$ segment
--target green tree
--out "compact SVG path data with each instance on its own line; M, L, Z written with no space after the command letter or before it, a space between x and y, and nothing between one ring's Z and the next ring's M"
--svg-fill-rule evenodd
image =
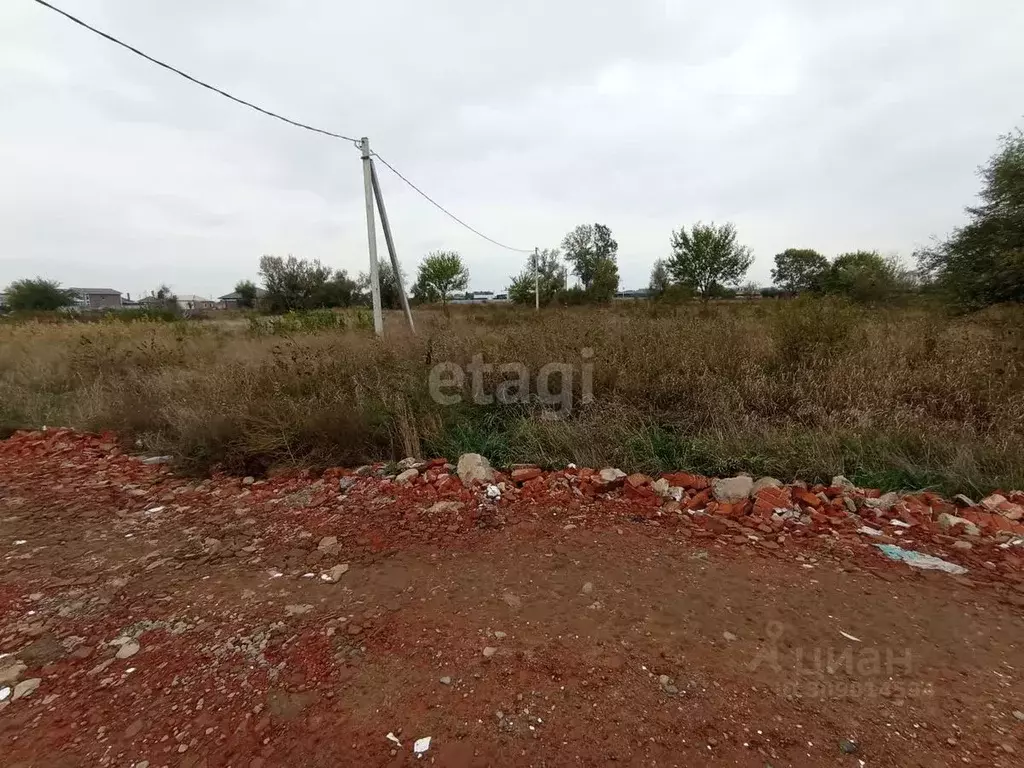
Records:
M236 284L235 291L238 295L237 306L243 308L254 308L257 296L257 286L250 280L242 280Z
M857 302L883 301L889 298L900 289L902 277L898 260L894 257L885 258L876 251L857 251L843 254L836 258L824 279L824 290L828 293L845 296Z
M346 270L337 270L325 281L313 287L307 303L310 308L348 307L354 304L358 297L359 291L357 283L349 277Z
M439 301L445 306L455 291L465 291L468 287L470 274L459 253L452 251L436 251L428 254L419 265L417 281L413 294L425 301Z
M596 262L594 274L590 285L586 290L590 300L600 302L607 302L612 300L618 290L620 279L617 264L613 259L602 258Z
M52 311L71 306L75 303L75 297L72 292L61 288L58 282L39 277L34 279L23 279L12 282L6 290L6 304L12 311Z
M701 296L704 301L721 292L725 285L739 283L753 262L753 257L749 248L738 243L735 226L730 223L719 225L697 222L689 233L684 226L671 235L672 253L667 263L668 271L676 282L690 287Z
M299 259L292 255L285 258L265 254L260 260L259 271L265 287L267 307L273 312L284 312L305 309L311 306L313 297L332 276L331 270L316 260Z
M671 285L671 277L669 273L665 259L660 258L655 260L652 269L649 282L649 286L652 296L657 297L663 296Z
M982 182L981 205L966 208L969 218L968 224L955 230L946 240L917 254L919 264L926 277L934 278L940 287L963 306L978 307L1000 302L1024 302L1024 133L1019 129L1000 138L1000 148L979 171Z
M527 265L519 275L513 278L508 290L509 300L516 304L533 304L535 300L535 286L534 263L537 262L537 283L541 305L547 305L555 301L560 291L564 289L567 277L567 269L560 259L559 249L544 249L539 252L539 259L532 254L529 256Z
M775 266L772 270L772 279L776 286L790 293L815 292L821 291L830 267L828 260L816 250L789 248L775 256Z
M573 265L573 271L579 278L584 288L590 288L601 263L605 261L616 262L618 245L612 236L610 228L601 224L582 224L567 234L563 240L562 247L565 254L565 259ZM605 274L610 272L604 266Z
M401 309L401 287L390 261L381 261L378 266L378 277L380 285L382 306L383 309ZM358 289L361 293L360 298L361 303L368 305L372 303L369 274L364 272L359 275L357 282ZM407 278L403 271L402 276L402 285L407 284Z

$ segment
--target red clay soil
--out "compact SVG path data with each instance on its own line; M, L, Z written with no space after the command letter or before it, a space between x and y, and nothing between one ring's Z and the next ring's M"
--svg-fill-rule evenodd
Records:
M112 438L52 431L19 434L0 444L0 761L5 766L407 766L576 765L895 766L1020 766L1024 760L1024 569L1012 524L1020 497L1004 494L987 508L952 504L926 493L872 506L875 491L789 486L730 506L714 502L706 477L671 475L679 501L664 501L641 475L603 485L593 472L520 473L493 502L434 462L406 483L339 470L253 478L188 479L120 452ZM874 545L884 540L966 566L966 576L919 570L886 559ZM974 537L934 522L942 508L979 521ZM413 743L428 735L431 745L417 758ZM881 535L856 532L865 523Z

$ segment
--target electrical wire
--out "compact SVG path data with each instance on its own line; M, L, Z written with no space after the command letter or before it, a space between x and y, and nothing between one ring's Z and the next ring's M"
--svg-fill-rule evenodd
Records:
M360 144L358 139L308 125L263 108L233 95L153 57L65 11L43 0L35 0L36 3L63 16L72 22L162 68L178 75L195 84L260 113L288 124L311 132L351 142L359 148ZM532 254L534 249L520 249L503 244L474 228L441 205L414 184L376 152L371 155L377 158L400 179L444 214L468 230L485 240L499 247L514 252Z
M520 253L533 254L535 249L519 249L504 244L493 239L474 228L438 203L408 179L376 152L370 153L378 159L400 179L429 202L453 220L475 234L493 244L510 251Z
M187 73L153 57L107 33L94 27L82 20L63 10L52 5L44 0L34 0L39 4L63 16L74 23L143 58L200 86L216 93L230 100L273 118L302 129L334 138L358 143L357 139L315 127L293 120L237 97L223 90L198 79Z

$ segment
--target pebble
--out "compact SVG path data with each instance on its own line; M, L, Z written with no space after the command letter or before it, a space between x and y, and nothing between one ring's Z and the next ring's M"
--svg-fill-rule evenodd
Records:
M592 594L593 590L594 590L594 586L592 582L585 582L582 587L582 593L588 595Z
M361 626L357 624L352 624L348 626L347 631L349 635L356 635L360 634L363 630Z
M17 700L20 698L29 696L38 688L41 683L41 678L31 678L23 681L17 684L14 688L12 700Z
M490 658L497 653L498 649L495 647L488 646L483 649L482 653L485 658Z
M440 678L440 683L444 685L451 685L453 679L449 676L444 676Z
M1024 721L1024 711L1019 710L1015 710L1012 714L1019 721Z
M322 580L327 583L337 583L346 572L350 569L348 564L337 564L321 575Z
M129 641L121 645L117 652L116 657L118 659L126 659L135 655L140 649L139 643L133 640L129 640Z
M845 738L839 742L840 751L844 754L855 754L858 750L858 745L854 742Z
M505 639L507 637L507 633L503 631L495 631L494 633L494 637L499 640Z
M968 551L973 549L973 545L967 541L960 541L958 540L952 544L952 548L963 551Z
M736 635L726 630L723 634L723 638L728 642L732 642L738 639Z
M1001 748L1005 753L1010 754L1015 754L1015 748L1009 743L1002 743Z

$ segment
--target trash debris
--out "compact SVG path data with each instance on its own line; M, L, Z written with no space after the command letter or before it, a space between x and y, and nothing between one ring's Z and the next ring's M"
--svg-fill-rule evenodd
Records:
M165 506L157 506L149 509L145 510L146 513L157 513L162 512L165 508Z
M18 539L20 540L14 540L14 545L23 545L27 543L27 540Z
M388 732L386 735L386 739L390 741L399 747L401 747L401 743L397 737L395 736L393 732Z
M0 702L5 701L11 695L12 689L8 686L0 688Z
M419 756L428 751L431 741L431 736L427 736L417 739L414 743L413 750L415 754Z
M876 544L875 546L888 558L895 561L902 561L915 568L931 570L938 570L955 575L961 575L968 572L967 568L941 559L933 556L906 549L895 545L887 544Z
M567 469L572 470L573 470L577 469L577 465L574 463L571 463L571 462L567 464Z
M495 485L491 484L486 487L486 495L488 499L497 499L501 497L501 490Z
M857 529L857 532L860 533L873 536L880 536L884 535L881 530L875 529L865 525Z
M840 630L840 634L845 638L851 641L856 642L863 642L858 638L841 630Z
M911 524L899 519L894 519L889 521L889 524L897 527L904 528L911 528L912 526Z
M1015 547L1024 545L1024 537L1016 537L998 545L1002 549L1007 549L1011 547Z

